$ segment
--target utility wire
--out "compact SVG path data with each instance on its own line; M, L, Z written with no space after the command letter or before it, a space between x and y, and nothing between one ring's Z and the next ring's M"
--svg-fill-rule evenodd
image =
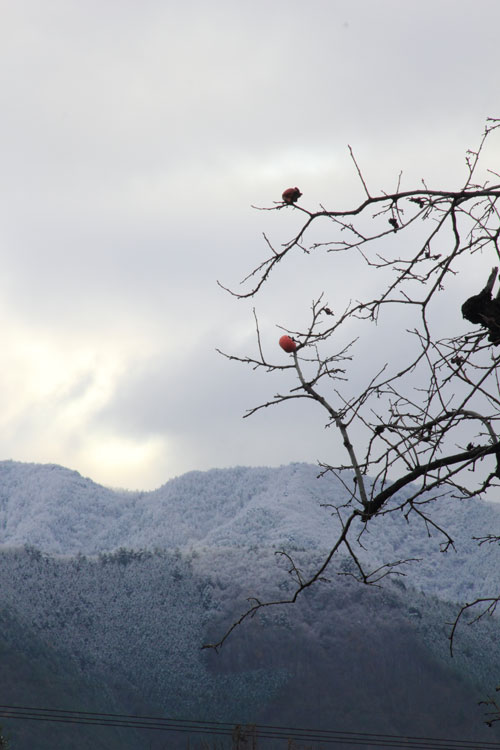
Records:
M235 724L231 723L180 719L168 719L157 717L95 712L76 711L19 706L0 705L0 717L10 719L20 719L37 721L99 726L105 726L224 736L234 736ZM392 748L405 748L409 750L500 750L500 743L468 740L451 740L428 737L412 737L400 735L392 735L278 726L270 725L241 725L241 731L254 736L259 739L289 739L332 744L342 743L351 745Z

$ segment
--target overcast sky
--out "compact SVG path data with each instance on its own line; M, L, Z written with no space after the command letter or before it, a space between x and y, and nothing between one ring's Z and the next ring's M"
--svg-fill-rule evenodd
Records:
M150 489L190 469L330 459L322 416L313 409L283 405L242 420L245 410L280 390L279 376L260 376L220 357L215 351L255 352L252 305L258 307L265 346L279 358L277 324L294 326L305 320L311 296L326 286L312 266L308 273L301 259L288 263L258 301L240 302L223 293L215 280L234 285L265 256L263 230L278 243L288 239L297 225L297 211L257 212L250 205L270 206L287 186L300 186L305 207L346 208L363 198L346 145L351 144L374 192L393 189L402 168L407 188L425 177L432 187L457 188L464 178L464 150L477 145L487 116L500 117L499 54L500 3L496 0L345 0L211 0L0 0L0 190L0 304L2 355L0 375L0 458L61 464L108 485ZM333 267L326 291L330 305L335 303L336 285L349 286L348 268ZM494 165L499 170L500 144L497 137Z

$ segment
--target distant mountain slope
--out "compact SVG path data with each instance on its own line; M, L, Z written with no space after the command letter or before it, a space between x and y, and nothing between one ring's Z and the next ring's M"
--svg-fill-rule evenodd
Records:
M346 488L331 475L317 479L318 468L307 464L294 464L278 468L238 468L189 473L168 482L153 492L123 492L110 490L59 466L0 462L0 546L32 545L46 552L61 554L95 554L125 547L131 549L178 549L257 546L278 549L327 550L338 530L338 521L327 505L347 500ZM432 536L423 522L416 517L408 524L401 513L373 520L368 526L359 555L370 565L411 557L422 558L422 562L408 567L405 571L414 585L452 601L490 594L496 590L500 558L495 545L483 545L479 550L472 538L500 530L500 506L474 499L465 502L447 498L439 500L429 510L436 522L448 531L456 541L456 550L440 553L440 535L432 529Z
M188 473L149 493L112 491L61 467L0 462L0 611L7 613L0 625L0 652L11 668L0 673L0 704L20 701L31 684L29 675L18 699L16 669L25 669L26 655L47 652L48 660L39 662L52 680L94 687L106 707L138 700L167 716L237 722L302 725L346 730L462 738L498 739L499 732L485 733L477 703L499 681L500 659L497 647L498 621L491 617L471 629L464 623L457 636L457 657L450 661L447 636L458 607L448 602L497 592L499 561L497 545L478 546L470 537L500 530L499 507L479 501L439 500L432 509L434 519L455 538L457 551L439 552L439 537L417 519L409 525L400 512L371 522L356 549L368 566L415 556L423 562L403 567L406 576L387 582L382 589L363 587L344 575L351 561L341 554L328 573L330 581L319 585L292 607L271 608L237 629L220 654L200 649L204 642L219 637L247 606L248 596L280 598L290 593L292 580L274 551L283 547L293 555L302 571L313 570L339 530L330 504L346 501L346 488L332 476L318 479L315 467L301 463L275 469L239 468ZM39 705L58 691L44 693L42 680L34 669L32 700ZM25 734L18 750L36 748L36 734ZM89 736L71 746L83 750L88 746ZM82 689L89 706L94 692Z
M125 679L119 684L107 675L85 675L73 658L37 635L36 630L22 623L12 610L0 605L0 701L1 705L56 708L71 710L77 707L81 711L106 711L114 713L146 713L146 705L141 696ZM8 720L0 717L0 722L7 730L12 750L47 750L77 748L81 750L135 750L146 738L144 733L112 727L103 730L98 727L40 721Z
M237 723L259 723L426 736L495 739L500 732L486 732L477 703L500 672L500 657L496 648L496 623L489 620L483 626L460 631L456 660L448 658L446 622L452 618L453 607L393 582L382 590L365 588L347 578L336 578L302 598L295 607L271 609L239 629L219 654L200 650L201 643L220 633L242 608L253 586L285 593L285 574L272 568L272 551L219 550L191 555L119 553L91 560L84 558L54 558L29 549L0 553L0 600L16 618L11 626L7 620L1 621L0 648L14 667L24 662L43 666L50 689L45 689L37 668L27 672L21 685L14 669L1 671L0 704L43 705L62 698L57 683L68 688L62 707L109 711L113 702L135 695L165 716ZM57 747L88 748L89 734L68 745L58 741L56 728L48 735ZM31 750L40 746L27 734L15 750ZM100 734L96 748L117 746ZM217 572L223 567L234 572L232 579ZM306 564L311 553L302 553L301 562Z

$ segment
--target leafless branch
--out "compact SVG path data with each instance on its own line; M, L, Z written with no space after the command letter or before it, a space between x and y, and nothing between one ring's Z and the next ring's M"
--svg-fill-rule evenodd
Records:
M251 597L247 610L236 620L218 642L205 646L220 649L234 629L266 607L294 603L303 591L323 580L340 548L349 555L355 572L348 573L367 585L377 584L388 575L401 574L404 566L414 558L383 563L375 572L365 568L361 542L372 519L401 511L409 523L419 517L430 535L438 534L443 551L454 545L453 537L432 518L432 505L445 495L464 499L479 496L500 485L500 292L494 293L500 259L500 183L479 182L485 142L500 129L500 120L489 118L477 149L466 152L467 176L460 190L430 189L425 182L411 190L402 190L400 172L395 191L371 195L351 146L349 152L367 198L352 208L309 210L302 206L291 206L303 219L294 237L276 248L264 234L267 256L242 279L247 291L226 290L236 298L255 298L280 262L292 263L294 253L350 253L363 270L353 281L352 299L342 310L331 310L320 289L310 307L308 322L293 332L280 320L277 326L294 340L287 359L271 361L264 351L258 318L254 309L257 349L255 356L223 355L229 359L266 372L294 374L291 389L247 410L246 415L299 398L315 401L325 413L326 425L339 435L342 453L329 464L321 462L319 477L332 471L346 489L347 500L331 505L341 527L329 550L313 572L304 573L287 549L278 553L288 563L295 590L288 598L265 601ZM486 284L483 289L470 289L467 299L450 299L452 286L473 255L484 260ZM493 612L500 598L491 597L463 605L451 630L450 649L459 623L473 607L481 609L474 622ZM371 339L375 326L387 328L388 336L382 364L373 365L364 353L371 350ZM327 219L330 235L326 242L308 241L313 223L315 227ZM464 318L462 333L451 330L453 318ZM499 541L500 534L479 538L480 543ZM280 211L285 204L278 202L262 211ZM396 329L406 342L403 346L396 337Z

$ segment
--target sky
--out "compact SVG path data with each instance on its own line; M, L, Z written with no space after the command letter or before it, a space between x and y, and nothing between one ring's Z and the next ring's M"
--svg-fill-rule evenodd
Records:
M408 189L425 178L430 186L455 189L465 177L465 150L478 145L487 117L500 117L498 42L500 4L495 0L421 0L418 4L396 0L256 0L252 2L184 0L0 0L0 260L0 311L2 362L0 373L0 458L62 464L109 486L149 490L186 471L238 465L278 465L296 461L334 460L323 417L315 408L285 404L243 420L244 412L284 388L279 375L255 372L222 357L217 351L255 355L254 305L257 309L264 346L280 362L279 325L293 328L305 319L312 297L325 289L330 305L354 283L350 267L328 257L328 267L310 256L290 260L256 300L237 301L216 284L234 286L267 255L263 231L277 244L290 238L298 225L298 211L261 212L251 206L272 206L286 187L299 185L306 208L348 208L364 198L347 148L350 143L373 192L394 189L401 169ZM498 172L500 145L498 137L489 156Z

